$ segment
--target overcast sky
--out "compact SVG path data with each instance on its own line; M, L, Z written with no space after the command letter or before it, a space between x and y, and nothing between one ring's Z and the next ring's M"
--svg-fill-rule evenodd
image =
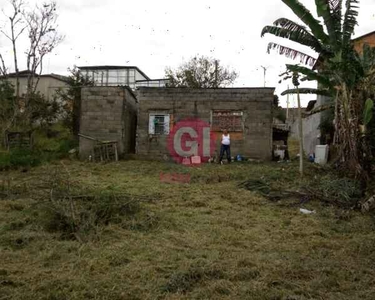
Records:
M262 66L267 67L266 86L275 87L278 94L286 88L287 83L278 84L280 74L285 68L285 64L292 61L276 54L266 54L267 42L279 40L272 36L260 37L260 33L263 27L270 24L279 17L286 17L296 20L289 8L279 0L252 1L248 0L192 0L188 1L166 0L133 0L58 0L59 30L66 37L55 51L46 58L44 73L52 73L67 74L67 68L76 65L136 65L151 78L162 78L166 67L175 67L195 55L206 55L219 59L221 63L236 70L240 74L234 87L257 87L265 85ZM375 0L361 0L360 6L359 25L356 30L355 37L375 30ZM0 51L6 55L8 67L13 68L9 54L12 54L10 45L5 38L0 37ZM307 7L314 11L315 0L301 0ZM19 70L25 69L25 61L21 52ZM0 0L1 7L6 10L8 6L8 0ZM30 0L30 6L44 1ZM315 96L308 96L303 99L304 104ZM291 96L291 106L296 105L296 101ZM286 97L282 97L282 105L286 106ZM24 45L20 40L20 48ZM286 45L293 45L282 41Z

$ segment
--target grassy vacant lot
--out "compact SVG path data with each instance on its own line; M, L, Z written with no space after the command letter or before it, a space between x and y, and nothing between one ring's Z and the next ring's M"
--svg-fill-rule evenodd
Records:
M200 168L188 169L181 166L158 162L126 161L102 165L66 161L42 166L25 172L0 173L1 178L7 178L0 199L0 299L240 299L375 299L375 223L371 216L322 204L313 199L301 205L299 198L271 201L254 192L239 188L238 183L249 178L265 180L273 186L294 189L310 184L318 177L327 176L326 171L311 166L305 179L299 181L296 164L258 164L206 165ZM68 187L74 195L89 193L99 195L109 192L130 199L133 206L111 219L117 213L102 209L96 216L107 216L104 223L89 220L91 215L87 214L85 220L95 226L79 232L80 240L65 234L70 228L56 225L58 216L45 209L49 195L60 187L52 185L55 177L69 182ZM191 184L170 184L160 182L160 172L191 173ZM315 215L304 215L299 212L300 207L317 210Z

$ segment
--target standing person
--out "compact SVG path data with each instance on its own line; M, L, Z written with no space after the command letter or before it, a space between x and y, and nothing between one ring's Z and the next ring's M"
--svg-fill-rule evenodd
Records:
M225 151L226 153L226 154L228 162L229 164L231 161L230 144L230 136L227 130L228 129L225 129L222 136L221 143L220 157L219 161L222 165L222 161L224 154Z

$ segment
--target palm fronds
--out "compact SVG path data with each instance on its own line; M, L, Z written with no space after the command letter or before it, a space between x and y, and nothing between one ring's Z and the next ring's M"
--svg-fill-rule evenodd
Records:
M316 59L309 55L297 50L275 43L272 42L268 44L267 52L270 54L271 50L275 50L281 55L283 55L294 60L298 57L299 58L301 63L312 66L316 63Z
M357 4L359 3L359 0L346 0L346 10L344 18L343 29L342 28L343 34L343 45L344 47L348 45L349 45L354 29L357 24L358 8L359 8Z
M261 33L262 38L266 33L272 34L278 37L285 38L297 43L304 45L311 48L317 52L322 52L323 48L319 41L310 33L303 27L291 21L285 27L274 25L276 26L265 26ZM275 23L277 24L278 19Z
M331 44L337 48L340 43L341 21L341 4L340 6L341 1L335 0L315 0L318 16L323 18L325 26L326 26Z
M327 88L331 88L331 82L329 78L329 77L323 75L315 71L308 68L302 66L294 65L287 64L286 66L288 70L297 72L302 74L306 76L302 80L302 81L306 80L311 81L316 81L321 84L325 87Z
M300 94L311 94L327 96L331 96L331 94L328 90L324 89L306 88L299 88L298 90L296 89L288 89L282 92L281 95L283 96L289 94L297 94L297 90Z
M304 113L304 117L306 117L324 111L331 109L335 107L335 103L333 102L329 103L323 104L317 107L316 107L310 111Z
M329 39L328 35L324 32L324 28L323 27L318 20L314 18L310 11L301 3L297 0L282 0L308 27L309 27L313 35L319 40L323 43L328 43Z

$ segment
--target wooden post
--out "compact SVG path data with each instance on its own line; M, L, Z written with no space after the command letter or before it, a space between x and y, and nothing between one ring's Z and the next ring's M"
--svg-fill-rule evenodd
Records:
M117 143L114 144L115 156L115 160L118 161L118 154L117 147Z
M300 165L299 172L300 170L300 175L303 176L303 170L304 172L303 163L304 154L303 145L303 128L302 115L300 97L299 90L298 86L296 86L297 92L298 109L298 113L299 135L300 156Z

